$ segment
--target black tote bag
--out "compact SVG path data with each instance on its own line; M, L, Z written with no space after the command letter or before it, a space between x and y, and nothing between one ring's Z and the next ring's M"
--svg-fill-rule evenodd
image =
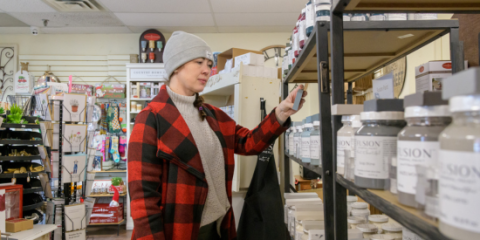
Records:
M284 220L284 210L273 151L273 143L259 155L255 170L246 197L239 223L237 233L238 240L286 240L290 238ZM265 102L262 97L261 101L262 119L266 116L265 106Z

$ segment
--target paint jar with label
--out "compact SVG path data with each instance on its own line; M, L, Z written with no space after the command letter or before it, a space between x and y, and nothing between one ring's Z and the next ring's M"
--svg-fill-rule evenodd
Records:
M137 103L135 101L131 101L130 104L131 104L130 107L131 107L130 111L132 112L136 112L137 111L136 107Z
M142 104L138 104L137 102L137 108L136 106L137 112L139 112L143 109Z
M350 229L356 229L357 225L361 224L365 224L366 222L365 218L356 216L349 216L347 219L348 224Z
M313 125L311 119L311 117L307 117L305 120L304 129L301 136L302 147L301 148L301 158L302 162L309 163L311 163L311 159L310 154L311 154L310 149L310 137L311 133L313 130Z
M367 19L367 15L362 13L356 13L352 15L351 20L352 21L366 21Z
M330 13L331 5L330 0L315 0L315 11L316 21L330 21Z
M306 5L306 15L305 13L306 21L306 34L308 38L313 31L314 31L315 15L315 8L313 2L315 0L309 0Z
M369 17L369 21L384 21L385 19L385 14L381 13L371 13Z
M426 176L430 185L433 186L438 186L438 155L440 150L440 146L438 140L440 134L451 122L450 114L447 103L449 102L442 99L441 92L437 91L427 91L422 93L418 93L406 96L404 100L405 114L407 125L398 135L397 170L397 183L398 199L401 204L413 207L417 206L415 198L417 186L417 176L415 165L419 164L424 165L428 168Z
M391 161L397 154L397 136L404 126L403 99L376 99L364 101L364 110L361 114L362 127L355 133L355 185L365 188L389 190L389 173Z
M366 222L368 221L368 217L370 214L370 210L366 209L352 209L351 214L354 217L360 217L366 220L364 221Z
M389 219L387 216L380 214L373 214L368 217L369 223L372 224L376 225L378 229L378 233L383 233L382 226L383 224L387 223Z
M439 230L449 238L462 240L471 239L480 239L480 209L478 204L480 197L480 145L480 68L472 68L456 74L443 80L443 86L442 95L443 99L449 99L449 108L453 116L453 122L440 134L439 179L439 197L440 215Z
M434 20L438 19L438 15L435 13L417 13L419 14L415 14L415 20Z
M372 224L359 224L358 226L357 224L357 229L358 229L363 233L363 237L367 239L371 239L371 236L377 234L378 229L377 226L376 226Z
M382 224L383 233L386 235L388 235L393 236L395 240L402 240L402 226L396 223L384 223L386 224Z
M372 240L392 240L396 239L392 236L384 234L373 234L375 235L371 235L370 238Z
M300 18L299 21L299 43L300 49L302 49L304 48L307 37L306 30L306 8L303 8L301 12Z
M344 151L344 155L345 163L344 169L345 173L344 176L347 180L354 181L355 158L355 134L362 125L359 115L354 115L356 116L351 118L352 125L351 125L353 130L351 136L351 140L350 149L346 148Z
M320 159L321 148L320 137L320 131L319 126L320 128L320 122L318 121L314 121L313 124L313 130L310 134L310 151L311 165L318 166L322 166L322 163Z
M347 196L347 216L350 216L351 215L352 205L353 204L358 201L358 198L355 196Z
M343 14L343 21L351 21L351 19L352 15L350 14Z
M291 126L285 133L285 142L284 140L285 144L285 152L288 156L289 152L289 136L291 132Z
M299 26L299 20L298 20L295 28L294 29L293 35L294 53L295 58L298 58L299 56L301 51L300 46ZM294 62L295 64L295 61Z
M294 133L294 138L295 152L294 157L299 158L301 158L298 156L301 156L301 136L303 132L303 127L301 121L299 124L298 122L297 130L295 134Z
M289 155L291 156L295 156L296 151L295 140L295 135L297 132L297 126L296 128L297 123L295 122L294 122L292 127L292 131L290 135L289 136Z
M287 73L286 73L287 75L290 70L291 70L292 66L293 56L292 47L292 43L291 41L288 43L287 44L286 50L288 61Z
M345 159L344 151L346 150L350 150L352 149L351 145L353 140L354 132L354 130L352 126L352 121L355 120L360 120L360 116L358 115L351 115L349 116L342 116L342 119L343 127L338 130L337 135L337 173L344 175Z
M390 184L390 189L389 189L392 194L397 194L397 159L396 157L392 157L389 174ZM398 145L398 142L397 143Z
M387 13L389 14L385 14L386 21L387 20L392 21L403 20L407 20L407 14L405 13Z

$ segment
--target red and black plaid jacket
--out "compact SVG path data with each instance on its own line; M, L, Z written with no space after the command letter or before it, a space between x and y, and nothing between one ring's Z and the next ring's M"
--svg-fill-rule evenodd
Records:
M207 195L208 188L200 156L192 135L187 125L168 94L164 85L156 98L137 116L128 147L128 184L131 203L131 215L134 221L134 230L131 239L152 240L197 240L200 226L201 218ZM287 129L290 119L282 126L278 122L274 112L267 116L255 129L251 130L239 126L221 110L205 103L208 110L206 120L219 139L223 149L225 160L225 168L226 188L228 199L232 204L232 180L234 172L234 153L245 155L257 155L262 151ZM230 208L222 222L221 229L222 240L231 240L236 239L235 223L232 208Z

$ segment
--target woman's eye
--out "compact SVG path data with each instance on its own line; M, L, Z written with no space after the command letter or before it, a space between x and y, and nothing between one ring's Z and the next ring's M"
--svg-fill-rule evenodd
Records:
M200 61L197 61L198 64L202 64L204 62Z
M214 66L210 64L208 65L210 69L214 68L212 67Z

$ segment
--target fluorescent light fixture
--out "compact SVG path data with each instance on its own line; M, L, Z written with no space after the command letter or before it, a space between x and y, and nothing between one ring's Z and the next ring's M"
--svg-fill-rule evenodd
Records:
M407 35L398 36L399 39L403 39L415 36L412 34L405 34Z

